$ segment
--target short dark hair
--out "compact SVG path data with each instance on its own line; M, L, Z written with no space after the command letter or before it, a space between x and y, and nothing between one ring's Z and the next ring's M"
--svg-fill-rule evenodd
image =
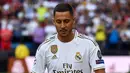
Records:
M55 16L55 13L58 12L62 12L69 11L72 16L73 16L74 13L73 8L70 4L66 3L61 3L57 5L55 6L57 7L55 7L53 12L53 16Z

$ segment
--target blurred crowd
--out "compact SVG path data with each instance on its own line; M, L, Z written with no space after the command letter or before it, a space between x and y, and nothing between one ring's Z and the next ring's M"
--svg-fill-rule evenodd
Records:
M55 27L52 22L53 14L53 10L56 5L60 2L67 2L71 4L74 7L76 20L76 25L75 29L76 29L81 33L83 33L91 37L91 38L96 40L103 53L103 55L129 55L130 53L130 4L130 0L0 0L0 35L1 39L0 46L0 51L6 51L11 52L11 55L15 55L18 58L22 58L29 55L35 55L36 50L41 43L49 36L52 34L56 33L56 31Z

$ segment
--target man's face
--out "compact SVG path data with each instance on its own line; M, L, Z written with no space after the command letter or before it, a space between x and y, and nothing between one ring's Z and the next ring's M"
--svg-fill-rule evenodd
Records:
M59 35L64 37L69 35L72 31L74 24L74 18L70 13L69 11L64 11L66 12L56 12L54 18L54 20L53 21L56 27L57 31Z

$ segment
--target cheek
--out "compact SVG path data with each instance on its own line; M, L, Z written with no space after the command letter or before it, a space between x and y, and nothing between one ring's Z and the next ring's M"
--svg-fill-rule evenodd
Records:
M58 31L60 28L60 26L56 25L55 26L56 30Z
M68 26L68 28L72 29L73 27L73 23L69 23Z

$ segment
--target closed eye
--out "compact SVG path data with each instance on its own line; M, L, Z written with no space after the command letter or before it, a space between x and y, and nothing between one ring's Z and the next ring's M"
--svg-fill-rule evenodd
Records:
M61 24L61 20L56 20L56 23Z
M69 23L71 21L69 19L65 19L64 22L65 23Z

